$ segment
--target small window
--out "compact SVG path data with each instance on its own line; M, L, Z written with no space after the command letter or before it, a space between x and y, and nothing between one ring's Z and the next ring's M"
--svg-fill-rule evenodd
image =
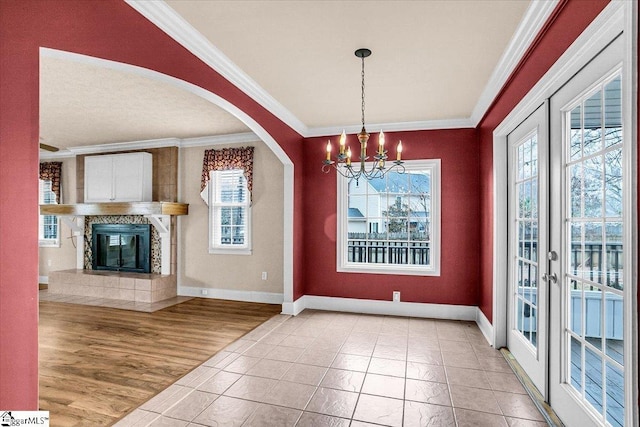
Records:
M439 275L440 245L440 160L405 161L405 173L389 172L382 178L371 180L361 179L357 181L338 176L338 207L337 270L343 272L420 275Z
M225 254L251 254L251 214L250 199L244 171L240 169L219 171L211 171L210 192L209 196L210 218L210 253Z
M54 246L56 247L60 245L59 234L59 221L57 216L53 215L39 215L39 246ZM56 200L56 196L52 189L51 181L47 180L39 180L39 204L57 204Z

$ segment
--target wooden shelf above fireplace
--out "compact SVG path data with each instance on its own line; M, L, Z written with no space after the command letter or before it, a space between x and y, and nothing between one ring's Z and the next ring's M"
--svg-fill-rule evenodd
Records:
M52 204L40 205L40 214L45 215L96 216L99 215L188 215L188 204L172 202L112 202L110 203L63 204Z

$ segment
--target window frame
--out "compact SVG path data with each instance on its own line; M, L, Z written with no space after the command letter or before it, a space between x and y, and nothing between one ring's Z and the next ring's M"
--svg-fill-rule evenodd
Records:
M252 255L252 232L251 195L248 190L246 178L243 169L228 169L226 170L213 170L209 172L210 179L208 184L209 190L208 198L209 200L209 253L214 254L237 255ZM216 237L221 231L221 224L217 223L218 211L224 207L241 207L245 208L245 240L243 245L224 245L216 243ZM239 171L244 179L245 191L246 193L245 202L220 202L216 200L216 190L219 183L219 176L230 171L237 172Z
M430 170L431 176L431 203L430 220L431 230L430 251L431 265L427 267L423 266L403 264L375 264L348 262L348 256L348 184L350 180L337 173L337 202L336 271L346 273L385 274L396 275L440 276L441 242L441 159L424 159L422 160L406 160L403 165L406 171ZM367 163L367 169L372 168L372 163Z
M39 247L60 247L60 217L55 215L39 215L38 236ZM39 179L39 204L57 204L55 197L55 193L51 190L51 181L47 180ZM55 217L56 227L56 238L45 238L44 227L45 226L44 219L47 216ZM53 196L53 201L45 202L45 192L50 192ZM45 189L46 183L49 183L49 189Z

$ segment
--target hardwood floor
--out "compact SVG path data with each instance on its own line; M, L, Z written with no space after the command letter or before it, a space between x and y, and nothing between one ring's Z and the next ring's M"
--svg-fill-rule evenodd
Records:
M39 350L40 410L50 410L51 426L103 426L110 425L184 375L230 343L280 312L281 306L197 298L153 313L146 313L99 307L40 301Z

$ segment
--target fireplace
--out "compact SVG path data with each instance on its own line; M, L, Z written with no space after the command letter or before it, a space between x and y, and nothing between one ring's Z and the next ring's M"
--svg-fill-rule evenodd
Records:
M151 224L92 224L92 270L107 270L128 272L151 273Z

